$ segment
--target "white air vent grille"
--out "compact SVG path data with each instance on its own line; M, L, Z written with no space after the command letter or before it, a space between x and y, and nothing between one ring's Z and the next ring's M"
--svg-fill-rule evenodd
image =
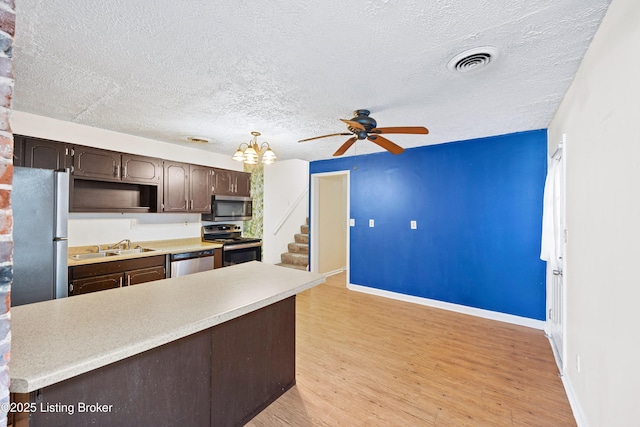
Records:
M484 47L480 47L468 50L457 55L449 61L447 68L452 71L460 72L464 73L478 70L485 67L492 62L498 57L498 51L495 47L486 46Z

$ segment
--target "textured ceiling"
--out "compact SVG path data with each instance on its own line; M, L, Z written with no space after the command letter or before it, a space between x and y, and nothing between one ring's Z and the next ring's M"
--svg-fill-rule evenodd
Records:
M253 130L263 133L259 141L269 141L280 159L298 158L308 160L327 159L347 137L339 136L301 143L296 140L346 130L339 118L350 118L354 109L369 109L380 126L427 126L430 135L388 135L390 139L405 148L547 127L564 95L611 0L381 0L269 1L223 0L215 1L159 0L139 2L128 0L18 0L14 54L15 89L13 109L167 142L182 144L231 155L241 142L249 142ZM500 55L485 68L458 74L447 69L448 61L460 52L479 46L494 46ZM380 151L373 143L361 141L347 155ZM209 138L208 145L185 142L187 135Z

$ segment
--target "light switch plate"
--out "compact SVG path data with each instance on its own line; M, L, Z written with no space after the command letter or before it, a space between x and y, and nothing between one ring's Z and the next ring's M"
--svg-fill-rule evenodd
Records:
M374 227L374 219L370 219L369 222L369 227Z
M355 219L351 218L349 221L349 225L352 227L356 226L355 225Z
M411 222L410 220L410 225L411 229L417 229L417 221L413 220Z

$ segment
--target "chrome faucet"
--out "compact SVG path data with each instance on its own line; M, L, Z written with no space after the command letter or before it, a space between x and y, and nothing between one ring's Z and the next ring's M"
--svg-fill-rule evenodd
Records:
M107 248L110 249L127 249L127 250L131 249L131 241L128 239L123 239L117 243ZM126 246L122 246L126 244Z

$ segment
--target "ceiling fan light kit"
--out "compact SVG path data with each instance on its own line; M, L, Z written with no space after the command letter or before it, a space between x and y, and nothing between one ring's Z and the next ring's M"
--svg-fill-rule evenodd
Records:
M273 164L277 157L271 148L268 142L264 142L259 145L256 138L261 135L260 132L254 131L250 133L254 136L249 143L241 143L232 158L234 160L247 164L256 165L259 161L264 164Z
M354 117L350 119L339 119L347 125L348 133L337 133L331 134L299 140L298 142L303 142L328 137L342 135L352 135L332 156L338 156L342 155L358 140L362 140L366 139L378 145L393 154L400 154L405 150L380 134L429 134L428 128L422 127L391 127L377 128L377 122L370 116L370 110L360 109L353 112Z

